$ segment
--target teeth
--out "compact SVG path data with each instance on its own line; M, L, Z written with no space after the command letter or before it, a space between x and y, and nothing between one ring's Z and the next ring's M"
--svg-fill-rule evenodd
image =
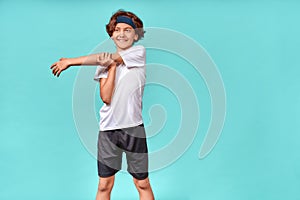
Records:
M122 42L126 42L128 40L124 39L118 39L118 41Z

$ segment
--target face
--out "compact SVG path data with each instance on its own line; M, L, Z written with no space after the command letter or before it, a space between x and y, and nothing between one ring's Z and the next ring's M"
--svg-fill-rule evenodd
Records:
M118 23L116 26L114 31L112 37L111 37L116 45L118 51L126 50L126 49L130 48L133 44L138 38L138 35L136 34L134 29L129 25L125 23Z

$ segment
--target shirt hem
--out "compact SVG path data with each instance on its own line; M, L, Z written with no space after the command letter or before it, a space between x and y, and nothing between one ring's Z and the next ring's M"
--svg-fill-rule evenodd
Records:
M103 128L100 127L100 131L104 131L113 130L119 129L128 128L140 125L141 124L143 124L143 121L139 121L139 122L133 124L127 125L122 125L113 127L109 127Z

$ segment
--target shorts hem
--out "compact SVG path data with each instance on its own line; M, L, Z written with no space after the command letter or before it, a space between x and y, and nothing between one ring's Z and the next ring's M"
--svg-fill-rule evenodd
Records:
M128 174L132 174L130 175L136 179L141 180L143 180L149 177L149 174L147 173L143 173L143 175L139 176L135 173L128 172L130 173Z
M103 174L105 175L101 174L102 175L98 174L98 176L101 178L107 178L115 175L118 171L110 174Z

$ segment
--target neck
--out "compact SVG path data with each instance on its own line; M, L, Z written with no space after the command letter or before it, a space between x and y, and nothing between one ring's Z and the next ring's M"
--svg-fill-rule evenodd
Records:
M128 49L132 47L131 45L130 47L128 47L124 49L117 47L117 52L123 51Z

